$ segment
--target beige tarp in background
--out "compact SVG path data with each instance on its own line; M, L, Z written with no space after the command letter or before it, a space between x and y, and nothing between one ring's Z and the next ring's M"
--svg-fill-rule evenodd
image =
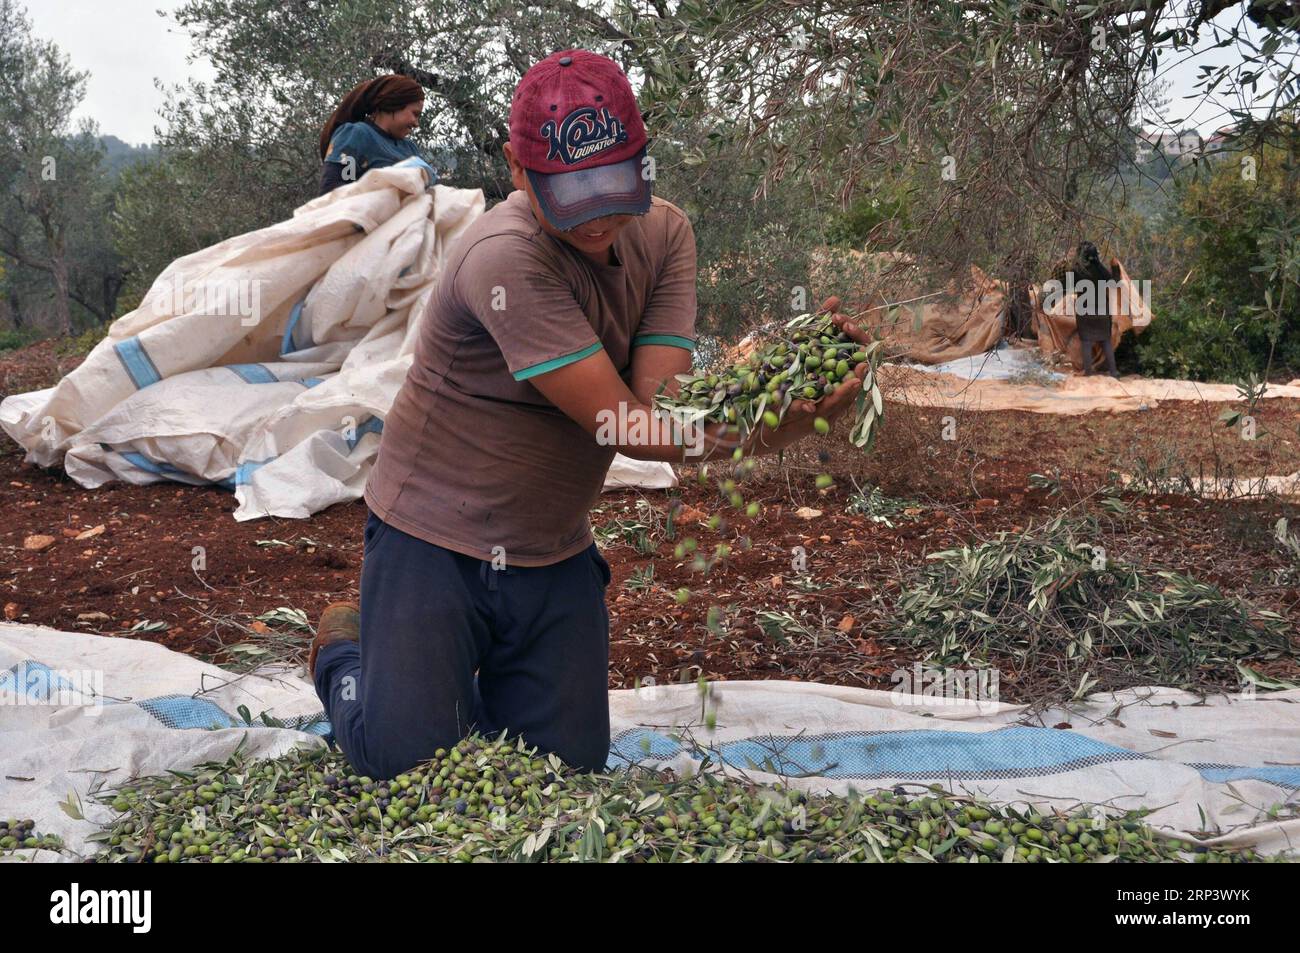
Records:
M989 351L1004 338L1007 285L971 265L969 280L961 289L953 285L937 291L927 283L915 259L902 253L823 249L813 254L813 278L818 287L840 292L843 312L856 315L859 321L886 342L889 357L933 365ZM1084 364L1074 314L1074 296L1064 296L1043 310L1044 291L1037 286L1028 289L1034 313L1033 326L1041 352L1050 363L1064 363L1081 370ZM1152 320L1150 309L1121 262L1113 258L1111 268L1119 273L1123 292L1112 288L1109 295L1113 342L1117 347L1126 332L1142 333Z
M1005 286L971 265L969 287L959 289L952 285L938 292L928 285L914 259L898 253L864 253L851 250L826 250L813 255L813 275L818 287L834 289L841 295L843 313L856 315L859 322L886 341L888 356L935 364L988 351L1002 339Z
M1064 296L1053 302L1049 311L1042 308L1043 290L1032 286L1030 293L1034 314L1034 327L1043 356L1051 363L1064 362L1077 369L1083 370L1082 347L1076 325L1074 310L1074 296ZM1139 286L1129 275L1119 259L1112 259L1111 270L1119 272L1121 289L1110 289L1108 296L1112 330L1110 339L1117 349L1124 334L1132 330L1136 334L1142 334L1153 319L1149 305L1142 297ZM1100 345L1093 345L1096 357L1100 356Z

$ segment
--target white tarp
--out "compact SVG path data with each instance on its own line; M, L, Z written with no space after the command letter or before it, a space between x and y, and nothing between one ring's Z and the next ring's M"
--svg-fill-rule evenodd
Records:
M992 702L948 705L916 695L790 682L721 682L703 700L696 686L658 686L611 692L611 765L639 761L690 772L702 752L762 784L786 775L793 786L835 792L934 782L999 803L1031 803L1071 810L1098 804L1112 809L1159 808L1148 818L1157 828L1184 836L1201 831L1219 832L1207 842L1276 852L1300 847L1300 822L1293 803L1272 820L1269 810L1294 798L1300 778L1300 690L1203 698L1172 689L1153 688L1094 695L1070 711L1054 710L1029 720L1023 708ZM86 796L93 788L229 756L239 746L256 756L277 757L296 744L319 745L326 730L314 690L301 671L263 669L253 674L236 675L148 642L0 623L0 816L33 818L38 830L59 835L75 850L89 849L84 839L113 813ZM104 705L53 704L57 685L88 687L97 672ZM77 821L59 808L71 795L87 819ZM303 729L261 726L262 713ZM240 727L240 706L246 709L254 725ZM705 708L716 713L716 728L706 728Z
M10 397L0 404L0 426L27 450L26 460L48 467L61 463L76 482L94 488L112 480L145 483L167 480L228 486L237 495L236 519L305 516L360 495L379 444L382 422L411 364L417 328L451 245L485 209L482 191L427 185L423 163L412 160L377 171L300 207L291 219L176 260L157 279L137 309L116 321L84 362L53 388ZM607 477L607 488L675 486L672 467L619 457Z
M1057 382L1064 381L1067 375L1051 369L1043 361L1040 352L1035 348L1009 346L1004 340L988 351L961 357L936 365L916 363L907 366L926 373L945 374L969 380L1006 380L1031 375Z

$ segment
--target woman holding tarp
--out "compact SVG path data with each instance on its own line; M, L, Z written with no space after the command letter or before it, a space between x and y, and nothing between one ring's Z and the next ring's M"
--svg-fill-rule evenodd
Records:
M323 195L340 186L356 181L370 169L386 167L420 155L419 150L408 138L418 126L424 103L424 90L417 81L398 75L386 75L362 82L345 96L322 130L319 146L323 164L318 195Z

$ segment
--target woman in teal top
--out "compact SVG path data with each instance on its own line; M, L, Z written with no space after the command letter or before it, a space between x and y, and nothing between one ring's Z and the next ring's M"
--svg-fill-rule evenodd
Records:
M356 181L370 169L390 166L409 158L420 156L419 150L407 137L417 128L424 103L424 90L415 80L399 75L387 75L361 83L346 95L323 129L319 144L323 164L319 194L324 194L340 186Z

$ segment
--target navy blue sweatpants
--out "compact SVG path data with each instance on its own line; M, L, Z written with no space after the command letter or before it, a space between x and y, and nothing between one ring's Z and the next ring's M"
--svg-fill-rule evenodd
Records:
M386 524L372 513L366 522L360 602L361 641L332 643L318 653L314 684L331 721L336 742L358 773L385 780L452 746L473 729L492 736L504 730L582 770L600 770L607 761L610 737L608 710L608 614L604 598L611 570L594 543L585 551L550 566L493 568L493 564L425 542Z

